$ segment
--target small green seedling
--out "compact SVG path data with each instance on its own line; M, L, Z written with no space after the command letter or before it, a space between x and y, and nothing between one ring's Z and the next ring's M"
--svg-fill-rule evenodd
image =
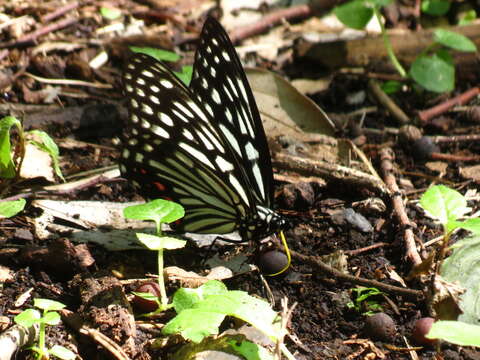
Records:
M163 253L164 249L170 250L185 247L186 241L170 237L163 236L161 228L162 223L170 223L176 221L184 216L184 210L182 206L173 202L161 199L157 199L147 203L143 204L126 207L124 210L124 217L129 219L154 221L156 225L156 235L140 233L136 234L138 238L145 246L151 250L156 250L158 253L158 281L161 297L158 310L154 313L163 311L171 307L168 303L168 299L165 288L163 273L164 262L163 259ZM157 298L151 294L147 293L135 293L135 295L142 297L148 300L154 300L158 302Z
M420 199L420 205L429 216L439 221L443 228L443 236L435 265L435 273L440 273L444 279L450 282L457 282L467 290L460 301L460 307L464 313L460 317L462 321L438 321L433 324L427 338L440 339L464 346L475 346L480 347L480 327L478 323L478 286L480 278L479 248L480 240L480 218L474 218L459 220L472 210L467 206L467 200L459 192L442 185L437 185L427 190ZM453 231L460 228L472 232L474 236L459 241L449 249L453 249L452 255L446 258L449 242Z
M172 303L177 313L176 317L169 321L162 330L165 335L176 334L181 334L184 338L196 343L200 342L207 336L219 334L219 327L227 315L245 321L264 333L273 341L281 339L284 331L281 326L281 320L277 312L273 311L268 302L252 296L242 291L229 291L223 283L214 279L195 289L185 288L178 289L173 297ZM289 351L282 343L281 348L283 354L289 359L295 359Z
M36 146L41 150L47 152L50 156L52 160L54 169L57 175L64 181L59 165L59 151L58 147L49 135L43 131L35 130L25 132L20 121L11 115L0 119L0 178L11 179L19 176L19 172L25 155L25 146L28 141ZM13 152L10 137L10 132L12 127L16 127L18 132L18 143Z
M26 203L26 199L17 199L19 200L10 201L6 201L0 202L0 218L4 217L8 218L12 217L16 215L24 209Z
M352 289L352 294L353 292L355 297L354 301L347 303L347 307L368 316L372 315L376 312L382 311L382 307L376 300L371 298L383 294L379 289L373 288L358 287Z
M119 8L105 7L101 7L100 9L100 13L105 19L112 20L118 19L122 14L121 10L117 9Z
M435 29L433 36L433 43L424 50L415 60L412 64L408 74L398 60L393 50L392 44L381 19L380 9L393 1L390 0L351 0L335 8L334 12L338 19L347 26L356 29L363 29L374 16L380 27L385 46L389 59L399 74L404 78L408 76L424 88L434 92L447 92L453 90L455 79L455 69L452 57L447 49L465 52L476 52L476 45L465 36L443 29ZM438 15L448 11L449 1L422 1L422 9L430 14ZM390 84L387 90L391 91L394 87Z
M180 60L181 56L175 53L165 50L156 48L144 47L139 47L131 46L130 48L133 52L146 54L160 61L171 62L176 62ZM181 72L174 72L177 77L187 86L188 86L191 80L193 71L193 67L189 65L187 66L182 66Z
M420 205L429 216L439 221L443 227L443 236L438 257L438 261L436 264L436 272L438 272L442 262L445 257L452 232L458 228L462 228L476 234L480 234L480 218L473 218L462 221L458 220L463 217L471 210L467 205L466 199L459 192L442 185L438 185L430 188L423 194L420 200Z
M39 336L38 345L29 348L36 353L36 359L47 359L52 355L64 360L75 359L76 355L68 349L62 346L56 345L51 348L47 348L45 342L45 333L46 325L57 325L60 321L60 316L57 311L62 309L66 306L59 302L47 299L36 298L38 299L34 299L34 306L42 310L42 312L35 309L28 309L14 317L14 321L18 324L28 328L35 325L39 326Z

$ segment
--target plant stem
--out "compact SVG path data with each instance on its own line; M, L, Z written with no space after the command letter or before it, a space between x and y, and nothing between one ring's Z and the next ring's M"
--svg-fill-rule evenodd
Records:
M378 8L374 5L373 10L376 18L380 26L382 35L386 50L390 60L399 74L403 77L404 77L408 76L405 70L400 63L396 57L393 50L392 45L385 28L382 22L380 14Z
M163 258L163 249L159 249L158 252L158 283L160 290L161 298L161 302L162 306L164 306L168 305L168 299L166 293L164 280L163 269L164 265Z
M40 323L39 330L39 334L38 347L40 351L37 354L37 359L43 359L46 354L45 349L45 333L46 325L42 320ZM43 315L44 318L45 314L45 312Z

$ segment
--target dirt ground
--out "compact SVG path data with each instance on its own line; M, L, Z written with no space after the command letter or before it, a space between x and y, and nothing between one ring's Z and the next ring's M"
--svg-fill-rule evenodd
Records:
M406 280L414 265L412 251L423 261L436 247L424 245L442 234L441 227L425 215L418 206L418 198L433 184L444 184L463 193L476 194L479 180L474 167L479 161L480 143L475 136L479 131L476 98L455 112L447 108L442 114L426 121L418 121L419 112L469 91L478 81L478 71L469 73L467 65L458 75L457 88L448 95L433 96L411 87L391 97L412 120L409 126L399 123L369 92L374 73L371 68L362 73L331 70L328 86L309 97L334 120L336 133L327 140L311 133L301 137L267 135L274 166L276 209L292 223L285 233L293 258L291 268L281 276L265 277L257 270L236 272L224 281L228 288L247 291L251 295L273 300L275 310L281 311L280 302L286 296L289 305L297 304L288 325L289 335L285 339L286 347L300 359L480 359L480 350L443 343L432 346L416 343L411 334L416 320L432 315L428 296L431 269ZM20 29L20 35L4 31L0 52L0 67L6 69L0 79L2 87L1 116L14 115L23 119L25 129L44 129L60 144L60 167L68 182L84 179L95 169L100 176L64 190L44 188L52 182L42 177L5 181L1 187L3 199L26 198L26 210L13 218L0 218L0 331L9 328L15 315L32 305L33 298L48 298L66 304L60 325L48 327L46 343L64 345L84 359L130 358L135 359L169 358L185 343L179 338L164 339L160 327L174 315L170 311L152 319L132 318L140 312L131 302L131 292L157 272L156 253L144 250L112 251L95 243L77 244L71 235L76 231L110 232L114 225L92 230L70 220L54 215L44 229L48 234L40 236L36 221L46 210L34 204L39 200L53 200L125 203L142 199L127 180L105 175L108 167L117 165L120 152L113 138L121 136L127 115L120 83L121 64L125 49L136 42L158 44L171 49L175 39L189 61L195 46L191 42L197 35L203 20L176 22L183 17L130 1L115 1L106 5L121 9L123 16L132 23L132 15L145 20L147 35L103 38L95 31L111 23L97 13L103 3L92 1L87 4L70 4L70 10L62 3L65 16L51 20L44 18L56 10L53 2L47 5L22 3L1 5L2 11L12 19L27 16L38 20L38 25ZM247 263L256 263L256 244L206 246L199 248L191 241L186 249L168 252L164 263L205 276L210 272L209 259L217 256L227 267L237 257L244 256ZM376 288L382 292L370 298L394 323L393 330L386 334L369 329L366 303L354 309L347 305L354 300L357 286ZM247 60L290 77L303 77L316 72L318 67L308 59L292 54L287 61L272 62L250 53ZM103 69L92 69L88 64L100 47L94 42L101 40L111 59ZM76 83L50 84L38 78L72 79L112 85L108 88L80 85ZM118 345L124 353L115 353L116 346L104 344L95 333L81 332L82 325L97 330ZM60 50L42 53L36 46L64 42ZM241 323L228 318L222 325L221 331L240 328ZM428 140L427 152L412 134L416 129ZM166 289L170 297L180 286L180 281L169 280ZM16 359L31 359L31 352L24 350L15 355ZM349 115L357 111L366 115L362 123ZM468 201L473 213L478 210L478 201ZM405 233L413 231L414 244L407 242ZM45 101L49 94L55 94L55 101L47 106ZM399 215L398 198L409 223ZM28 37L35 29L43 32L41 36ZM350 101L353 95L365 96L362 101ZM351 159L340 164L346 149ZM466 234L458 233L451 238L453 243ZM459 142L455 136L473 135ZM441 143L432 137L440 135L445 137ZM52 24L57 26L49 32L44 28ZM373 177L369 163L379 175ZM160 24L164 32L156 36Z

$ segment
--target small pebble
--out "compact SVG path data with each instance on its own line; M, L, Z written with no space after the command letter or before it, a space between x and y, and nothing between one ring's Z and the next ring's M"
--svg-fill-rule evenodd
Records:
M278 273L279 272L286 267L288 263L288 259L286 255L282 252L277 250L270 250L263 253L258 257L257 264L260 269L262 273L269 275Z
M148 313L157 310L158 306L157 302L140 297L136 295L135 296L132 302L137 309L142 312ZM153 281L144 283L137 288L135 292L145 293L149 293L155 296L160 297L160 289L158 283Z
M415 323L414 328L412 334L413 339L417 344L429 346L434 345L437 341L436 339L432 339L426 338L426 336L430 330L435 320L430 317L419 318Z
M355 228L360 231L364 233L369 233L373 231L373 227L372 226L366 218L362 215L356 212L351 208L346 208L343 213L344 216L346 221Z
M365 321L364 331L367 336L374 340L387 341L392 341L396 334L396 327L395 323L392 318L388 315L384 313L378 313L367 317Z

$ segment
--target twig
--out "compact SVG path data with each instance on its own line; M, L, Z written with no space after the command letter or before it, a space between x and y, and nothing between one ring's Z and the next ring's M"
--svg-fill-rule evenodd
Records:
M374 176L358 170L343 166L329 163L325 161L314 160L278 153L272 161L275 167L293 171L310 176L320 176L328 181L339 182L349 185L365 187L373 191L377 194L387 194L387 190L384 183L378 178Z
M431 108L426 110L424 110L418 113L418 117L424 126L430 119L431 119L445 112L451 108L456 105L462 105L466 103L471 99L476 96L480 93L480 87L475 87L453 98Z
M369 88L379 102L384 106L385 106L390 113L401 125L405 125L411 122L409 118L396 104L380 87L377 81L371 79L368 84Z
M6 48L17 47L26 45L34 43L37 38L41 36L45 35L58 30L72 25L76 23L79 19L71 18L67 18L51 24L45 26L16 40L2 43L0 43L0 48Z
M290 250L292 257L293 258L309 265L315 269L325 274L333 276L337 280L362 285L369 287L375 287L378 289L387 293L398 295L413 300L420 300L424 296L422 291L399 287L387 284L374 280L358 277L348 274L346 274L328 265L315 256L307 256L292 250Z
M430 155L430 159L437 160L452 162L476 162L480 161L480 156L476 156L474 155L470 156L464 155L457 155L442 153L431 153Z
M284 297L281 301L281 306L282 310L281 315L281 330L280 334L277 339L275 350L275 360L281 360L282 358L281 356L282 348L284 348L284 338L288 333L287 329L294 310L298 304L296 301L291 308L288 308L288 298Z
M284 20L310 17L313 13L312 8L308 5L299 5L284 9L283 9L272 12L262 18L257 22L240 28L235 30L230 33L230 37L233 43L237 42L255 35L263 33Z
M400 190L397 185L395 177L393 173L393 164L394 154L391 148L384 148L379 153L381 160L381 167L385 183L389 189L392 195L392 201L395 215L398 219L399 224L404 230L403 236L406 249L406 257L415 265L419 265L422 261L417 251L415 241L414 234L412 228L412 224L409 219L401 197Z
M472 134L468 135L462 135L442 136L435 136L431 137L431 138L434 143L448 143L467 142L476 141L480 140L480 134Z
M63 15L68 12L78 7L79 3L75 1L75 2L70 3L63 6L59 8L53 12L42 17L41 16L41 21L44 23L48 22Z
M364 252L370 251L378 248L390 246L391 244L384 242L380 242L359 249L351 250L347 250L343 252L347 255L354 256Z
M39 82L44 83L54 84L61 85L66 85L83 86L104 89L111 89L113 86L110 84L96 83L88 82L80 80L60 79L52 79L40 77L27 72L25 72L25 75L34 79Z

